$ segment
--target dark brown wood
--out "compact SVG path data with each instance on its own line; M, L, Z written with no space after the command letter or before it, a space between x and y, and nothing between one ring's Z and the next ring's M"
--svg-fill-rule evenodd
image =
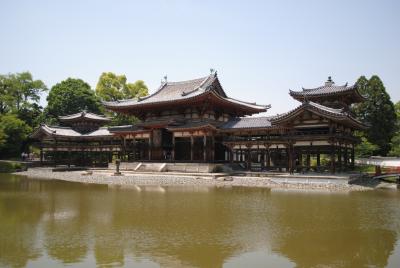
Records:
M334 142L332 142L330 156L331 165L330 170L332 174L334 174L336 170L335 155L335 146Z
M193 136L190 136L190 161L193 161L194 150L194 146L192 145L194 145L194 141Z
M206 162L207 160L207 137L205 134L203 137L203 161Z

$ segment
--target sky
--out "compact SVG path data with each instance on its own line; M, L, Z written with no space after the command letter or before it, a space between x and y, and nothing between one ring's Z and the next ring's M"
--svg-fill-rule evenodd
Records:
M296 90L320 86L331 76L336 84L355 83L359 76L379 75L394 102L400 100L400 1L341 1L284 1L174 1L101 1L39 1L0 0L0 74L30 71L36 79L41 79L49 88L68 77L81 78L94 88L101 73L110 71L119 74L125 74L129 82L144 80L152 93L159 87L161 79L167 74L169 81L187 80L207 76L212 68L217 70L222 86L229 96L246 101L272 105L268 115L286 112L299 104L288 95L289 89ZM40 103L46 105L45 94Z

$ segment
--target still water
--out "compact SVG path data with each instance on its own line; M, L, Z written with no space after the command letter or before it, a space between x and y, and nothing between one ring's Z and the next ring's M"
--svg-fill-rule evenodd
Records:
M400 267L400 193L396 191L384 191L341 193L279 191L259 188L159 187L140 187L119 188L100 185L87 185L75 183L27 179L22 177L0 174L0 267L58 267L62 266L79 267L283 267Z

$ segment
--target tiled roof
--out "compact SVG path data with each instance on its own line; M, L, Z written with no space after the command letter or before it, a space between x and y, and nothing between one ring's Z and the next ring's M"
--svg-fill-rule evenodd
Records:
M173 100L189 98L198 95L207 91L209 86L214 78L213 76L202 77L202 78L185 81L177 82L166 82L162 84L158 90L154 93L148 96L143 97L136 99L123 100L112 102L102 102L107 106L119 106L121 107L134 105L141 104L170 101Z
M255 103L250 103L228 98L219 83L219 82L216 72L208 76L196 79L186 81L174 82L164 82L157 91L151 95L135 99L123 100L111 102L102 102L108 108L126 108L150 104L162 103L171 101L184 100L192 98L213 91L220 97L226 101L234 103L251 108L265 111L267 109L271 107L268 105L258 105ZM211 85L218 85L217 89Z
M102 127L92 132L85 134L84 134L81 136L88 137L95 137L106 136L110 136L112 135L108 129L107 127Z
M329 77L327 82L322 86L314 88L302 88L302 91L295 91L289 90L289 94L294 97L303 97L301 98L311 97L326 96L350 92L353 92L360 96L357 97L363 100L363 98L359 93L357 89L356 85L348 86L348 84L347 83L343 85L339 86L336 86L334 82L332 81L330 77Z
M166 128L171 130L175 129L189 129L207 127L216 128L215 124L217 123L205 120L201 120L199 121L190 121L183 124L171 125Z
M50 135L59 136L64 136L77 137L83 135L69 127L52 126L42 125L41 127L43 131Z
M78 113L65 116L60 116L59 119L61 121L66 121L78 119L83 118L92 120L101 121L107 122L111 120L111 119L102 115L100 115L84 111Z
M108 127L109 132L128 132L144 130L142 127L139 127L135 125L123 125L121 126L114 126Z
M75 137L80 138L95 137L110 136L112 135L106 127L102 127L92 132L84 134L82 134L76 131L69 127L52 126L48 126L44 124L37 129L36 129L32 135L32 137L37 137L41 132L48 136L59 137Z
M306 101L296 108L286 113L278 115L271 119L272 124L278 124L283 121L294 116L299 113L304 109L310 109L325 116L341 121L346 120L351 123L356 125L361 128L366 128L367 126L352 116L347 112L343 109L336 109L332 108L310 101Z
M246 117L244 118L239 118L231 119L219 128L223 129L239 129L260 128L266 128L271 127L271 117Z

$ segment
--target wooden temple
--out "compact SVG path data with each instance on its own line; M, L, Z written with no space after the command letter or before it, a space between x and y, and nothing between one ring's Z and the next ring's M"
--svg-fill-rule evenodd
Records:
M40 142L35 144L40 150L40 161L47 160L51 161L55 164L78 165L103 165L111 161L114 153L120 152L121 148L121 141L109 132L108 128L102 126L110 122L110 118L84 111L66 116L62 116L58 118L61 124L60 126L49 126L45 124L41 124L30 137L34 140L39 140Z
M336 86L330 77L324 85L319 87L288 92L292 97L300 102L298 107L284 114L265 117L249 117L255 114L267 111L271 105L261 105L230 98L223 89L215 71L208 76L188 81L174 82L164 81L159 88L151 95L137 99L103 102L105 108L114 112L135 116L141 121L133 125L100 128L100 123L106 123L103 117L86 113L67 116L59 119L67 124L69 128L42 126L33 134L38 139L51 142L47 148L42 143L42 148L48 151L71 151L75 150L88 151L91 145L99 152L118 152L123 161L132 161L236 163L250 170L273 170L290 172L308 170L336 172L351 169L354 165L354 146L360 141L352 134L356 130L362 130L368 127L355 118L350 109L352 104L364 101L356 86ZM65 142L71 145L66 146L60 144Z

